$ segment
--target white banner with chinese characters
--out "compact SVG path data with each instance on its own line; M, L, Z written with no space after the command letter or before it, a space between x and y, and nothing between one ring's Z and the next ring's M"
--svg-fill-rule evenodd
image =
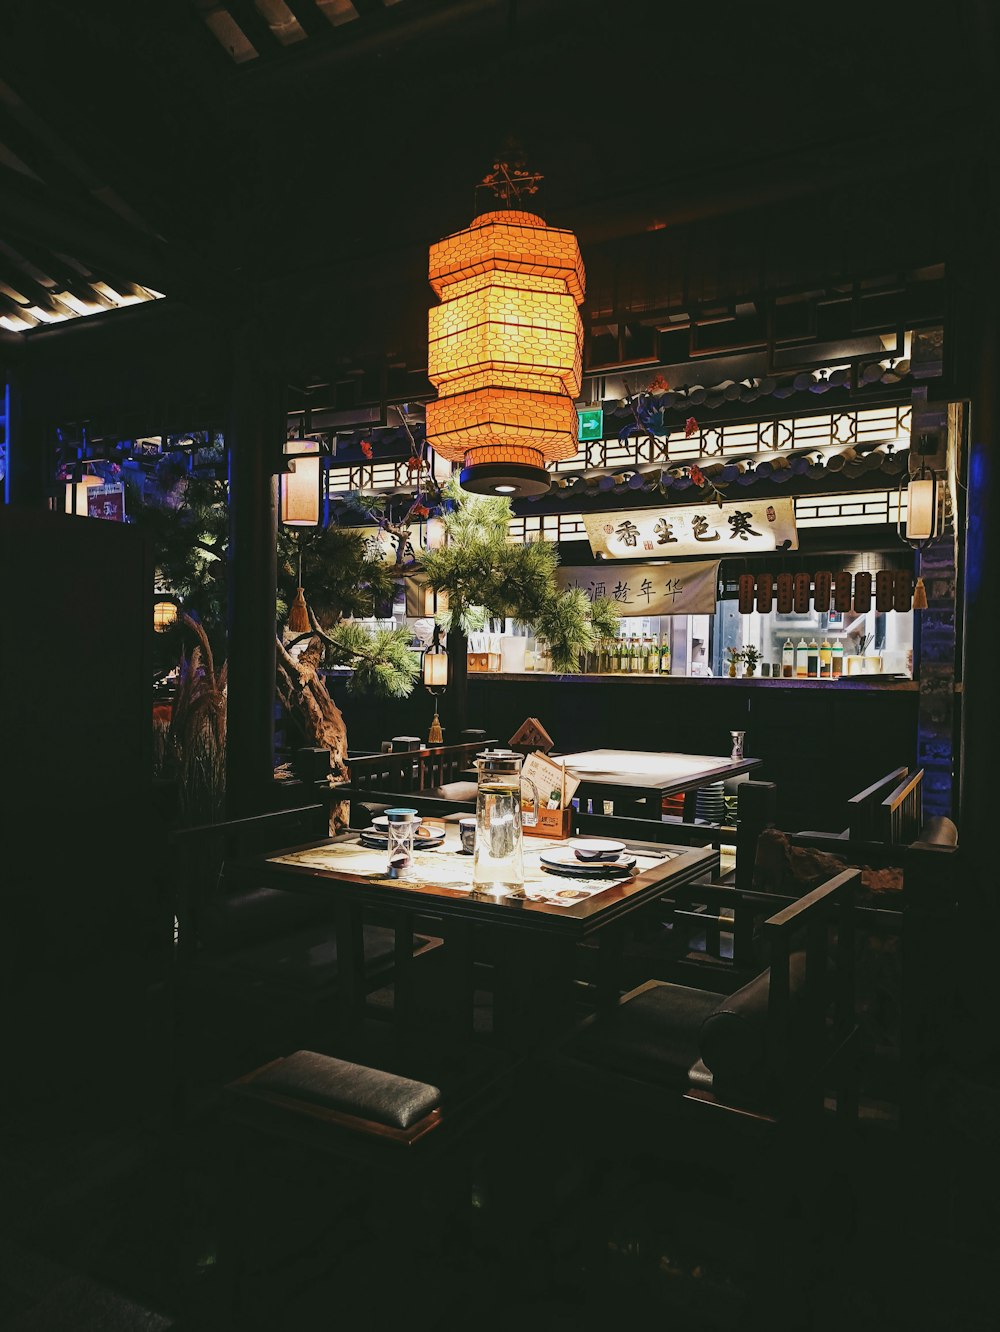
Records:
M712 614L716 608L719 560L682 563L638 564L614 568L603 566L559 567L556 572L557 581L564 589L581 588L591 601L606 596L614 603L615 611L623 615L646 616Z
M697 506L582 515L593 553L612 559L635 559L652 553L667 558L694 555L717 557L798 548L793 498L751 500L721 507L711 502Z

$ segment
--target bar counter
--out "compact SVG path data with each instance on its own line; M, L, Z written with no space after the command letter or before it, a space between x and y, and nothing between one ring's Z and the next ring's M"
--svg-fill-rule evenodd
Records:
M843 676L836 679L752 677L662 675L654 673L619 673L597 674L530 671L517 673L495 672L469 672L469 680L495 681L525 683L530 681L590 684L612 683L677 686L717 686L779 689L865 690L916 692L920 686L916 680L875 674L849 677Z

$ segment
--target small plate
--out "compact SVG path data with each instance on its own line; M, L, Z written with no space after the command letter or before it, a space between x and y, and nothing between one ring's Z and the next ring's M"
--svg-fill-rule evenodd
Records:
M578 878L587 878L595 876L624 877L630 875L636 864L635 856L625 853L613 862L590 861L586 862L580 861L571 849L540 852L540 862L543 867L551 872L568 875Z
M570 842L570 847L579 863L588 865L595 864L617 863L626 850L625 842L607 839L581 837Z

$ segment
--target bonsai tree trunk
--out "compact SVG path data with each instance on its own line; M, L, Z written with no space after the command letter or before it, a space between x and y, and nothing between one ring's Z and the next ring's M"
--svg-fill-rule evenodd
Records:
M301 654L293 658L278 639L276 685L279 698L286 709L298 722L304 735L315 747L328 749L330 753L332 783L347 782L349 775L346 758L347 748L347 733L342 713L328 691L325 680L318 669L323 652L323 644L317 636L311 640ZM330 816L331 832L343 827L347 824L346 801L339 801L332 804Z

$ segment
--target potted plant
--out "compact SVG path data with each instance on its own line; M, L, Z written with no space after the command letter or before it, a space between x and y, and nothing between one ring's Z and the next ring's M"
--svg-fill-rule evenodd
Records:
M752 677L755 673L756 667L761 658L761 652L755 645L751 644L743 648L742 656L745 666L745 677Z
M743 660L743 649L735 647L730 647L727 649L729 656L729 667L728 674L729 678L737 678L737 668L740 661Z

